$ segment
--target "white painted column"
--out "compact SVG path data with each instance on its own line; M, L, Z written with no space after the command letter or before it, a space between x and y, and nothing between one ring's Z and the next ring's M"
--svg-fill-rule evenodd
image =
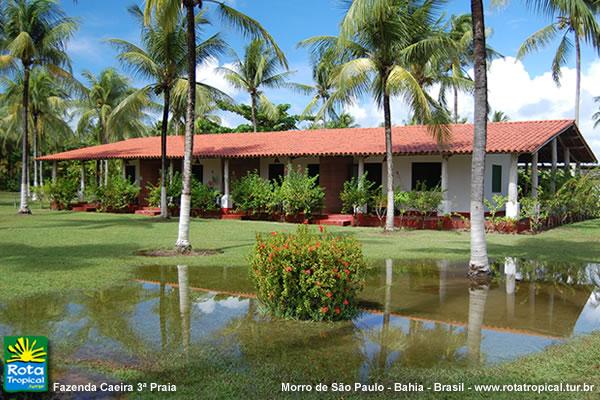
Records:
M80 203L81 202L83 202L85 197L85 161L81 161L80 176L80 187L78 195Z
M231 209L233 205L230 195L229 168L229 158L224 158L223 170L224 188L223 195L221 199L221 209Z
M533 198L537 198L538 196L538 184L539 179L538 175L538 166L539 158L537 150L536 152L532 154L532 158L531 181L531 197Z
M358 182L362 187L360 178L363 177L364 173L364 157L359 157L358 162ZM367 205L361 205L363 206L358 206L355 211L357 213L363 214L367 212Z
M556 192L556 178L557 162L558 156L557 151L558 153L557 146L557 140L558 139L554 138L551 143L551 157L552 161L551 170L551 192L554 193Z
M514 153L511 156L509 171L508 196L508 200L506 206L506 217L518 219L519 217L518 189L518 154Z
M565 146L563 151L564 165L565 172L570 172L570 162L571 164L570 156L570 152L569 148Z
M451 202L449 199L448 191L449 187L448 179L449 181L449 166L448 168L449 157L443 155L441 165L441 187L443 199L440 205L440 209L439 210L441 214L446 215L451 213Z
M57 170L58 166L57 165L57 161L53 161L52 164L52 182L53 184L56 183L57 177Z

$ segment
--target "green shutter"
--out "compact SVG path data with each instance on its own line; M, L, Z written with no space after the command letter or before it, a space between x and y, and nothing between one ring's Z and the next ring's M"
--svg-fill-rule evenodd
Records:
M500 165L493 165L492 168L492 192L494 193L498 193L502 192L502 166Z

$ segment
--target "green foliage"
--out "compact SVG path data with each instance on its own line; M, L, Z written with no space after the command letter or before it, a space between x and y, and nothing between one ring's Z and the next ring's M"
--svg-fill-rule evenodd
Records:
M232 184L232 189L231 193L234 205L237 210L249 213L258 214L268 212L271 208L274 197L274 185L268 180L261 177L256 171L252 171Z
M257 130L261 132L284 131L298 129L297 124L304 119L297 115L289 115L290 104L279 104L272 106L275 108L268 113L264 108L260 107L256 111ZM252 121L252 107L245 104L234 104L224 101L219 101L218 105L221 110L228 111L239 115L248 121ZM234 128L219 127L216 133L241 132L252 132L254 127L250 124L242 124Z
M100 211L119 211L127 209L128 206L134 202L139 193L140 189L139 187L131 183L121 175L111 176L106 186L97 186L95 196L100 205Z
M250 259L252 277L257 288L258 298L271 313L278 317L317 321L350 319L357 313L357 296L363 288L367 269L360 244L354 237L330 234L321 228L321 233L313 232L308 226L300 225L295 234L290 234L273 232L269 235L258 234Z
M436 212L440 205L443 199L443 193L439 187L428 189L424 183L418 183L416 189L416 190L410 192L410 206L424 216L429 213Z
M547 219L548 215L548 211L547 207L542 207L539 200L531 197L525 197L520 199L521 215L526 218L528 218L530 222L530 228L532 232L537 232L542 228L543 222Z
M220 195L219 191L194 179L192 182L191 197L191 206L192 208L200 210L201 212L212 211L219 209L217 201Z
M494 194L491 201L486 198L484 200L484 204L487 208L490 214L489 219L492 223L496 223L497 221L496 215L500 209L504 207L508 201L508 197L498 194Z
M56 183L51 183L51 182L44 184L38 194L41 194L40 199L47 199L56 205L60 209L66 209L72 201L76 199L78 191L78 180L66 177L64 178L57 178Z
M325 194L323 189L317 183L318 176L310 177L307 170L295 170L290 163L287 168L288 172L283 179L280 186L275 190L274 207L279 209L286 215L296 215L303 213L306 217L310 217L314 213L321 210Z
M171 180L167 179L166 185L167 191L167 200L168 206L178 205L182 190L182 180L180 172L175 172ZM159 207L161 199L161 191L160 182L156 184L148 183L146 187L148 194L146 200L150 206L155 207Z
M359 177L353 177L351 180L344 182L343 189L340 194L340 198L342 202L342 212L347 213L347 212L356 213L359 208L371 204L376 191L375 184L367 179L367 175L366 173Z
M394 199L395 207L399 212L400 216L404 216L413 206L413 197L414 197L413 193L409 191L405 191L397 190L394 194Z

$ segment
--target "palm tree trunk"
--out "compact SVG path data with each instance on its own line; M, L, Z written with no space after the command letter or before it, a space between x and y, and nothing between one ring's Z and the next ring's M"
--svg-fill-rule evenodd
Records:
M168 87L164 92L163 119L161 129L161 205L160 203L161 211L160 218L168 218L167 197L166 179L167 169L167 138L168 124L170 101L170 90Z
M458 123L458 117L459 119L458 112L458 91L456 87L454 87L453 90L454 103L453 106L454 119L454 123Z
M482 0L471 0L473 30L474 52L474 76L475 80L474 103L474 130L471 175L471 204L470 208L471 218L471 241L470 274L490 274L485 233L485 221L483 200L484 192L484 183L486 148L487 126L487 76L485 30L483 6Z
M394 231L394 194L393 171L393 155L392 138L391 115L391 110L389 94L385 93L383 97L384 119L385 132L386 150L387 187L387 199L385 231Z
M32 137L32 141L33 163L33 169L34 175L33 184L34 188L38 188L38 165L37 161L38 133L37 127L38 123L38 117L35 113L33 116ZM33 195L33 200L38 199L35 191Z
M256 96L255 94L251 94L251 113L252 121L254 132L255 134L257 131L257 119L256 115L257 113L257 103Z
M577 125L579 125L580 113L580 106L581 84L581 51L580 40L579 36L577 32L575 32L575 39L576 61L576 83L575 106L575 120Z
M30 69L29 65L24 65L23 94L22 102L23 106L23 121L22 144L22 168L21 185L19 214L31 214L28 204L28 174L29 176L28 167L29 158L28 155L28 119L29 97L29 89Z
M181 252L190 252L192 247L189 240L190 220L191 190L191 169L193 148L195 113L196 83L196 41L195 26L194 1L190 0L184 0L184 5L186 9L187 30L188 74L188 92L185 127L184 152L183 181L182 193L180 203L180 212L178 236L176 244L176 249Z

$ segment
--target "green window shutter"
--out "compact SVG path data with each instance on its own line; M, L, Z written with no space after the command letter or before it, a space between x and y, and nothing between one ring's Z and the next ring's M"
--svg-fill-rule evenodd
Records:
M500 165L492 165L492 192L494 193L498 193L502 192L502 166Z

